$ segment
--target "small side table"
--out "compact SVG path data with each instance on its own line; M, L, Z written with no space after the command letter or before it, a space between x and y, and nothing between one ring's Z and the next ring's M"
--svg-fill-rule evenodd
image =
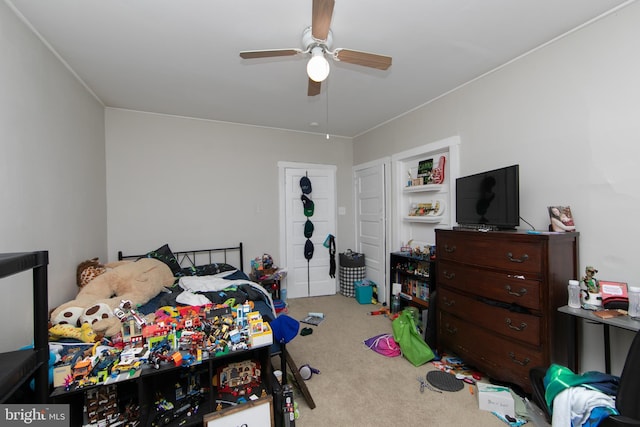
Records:
M261 275L261 270L256 270L252 271L250 275L251 280L259 284L265 288L271 295L272 299L276 300L280 299L281 281L285 274L286 273L279 269L275 269L275 272L269 272L270 274Z
M626 316L621 316L609 318L602 318L593 314L593 311L580 308L572 308L566 305L556 309L561 313L568 315L570 320L567 324L569 340L568 344L569 364L569 368L575 372L578 372L579 366L579 362L577 359L577 328L578 324L577 320L581 318L590 322L603 325L604 342L605 370L607 374L611 374L610 335L609 326L630 330L634 332L640 330L640 321Z

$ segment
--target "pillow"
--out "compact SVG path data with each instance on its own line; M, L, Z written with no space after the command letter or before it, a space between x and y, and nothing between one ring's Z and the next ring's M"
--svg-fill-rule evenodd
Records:
M171 270L174 276L178 276L182 269L179 264L175 256L168 245L167 243L161 247L157 249L146 254L146 258L154 258L159 260L165 263Z
M228 264L224 263L216 263L212 264L204 265L192 267L186 267L181 269L178 274L174 273L174 275L178 277L191 276L205 276L214 275L225 272L230 271L236 270L236 268Z

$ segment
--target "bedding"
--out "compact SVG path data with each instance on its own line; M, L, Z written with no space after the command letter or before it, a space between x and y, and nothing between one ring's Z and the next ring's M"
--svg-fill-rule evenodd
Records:
M229 305L242 304L247 301L253 301L255 310L259 312L267 322L277 317L271 295L259 284L254 282L242 271L243 263L243 248L241 242L238 246L222 248L173 252L167 243L157 249L149 252L144 255L133 255L127 256L119 251L119 260L140 258L145 257L155 258L167 264L172 271L176 280L173 287L165 289L145 304L137 308L142 315L149 315L161 307L168 306L180 306L233 303ZM227 262L233 253L237 256L239 269Z
M265 320L269 321L275 319L275 308L270 294L260 285L251 281L242 271L234 270L215 275L197 276L183 276L178 278L176 285L159 294L144 305L138 308L139 312L145 315L153 313L162 306L196 306L210 304L223 304L227 303L232 306L250 301L254 302L254 310L259 312Z

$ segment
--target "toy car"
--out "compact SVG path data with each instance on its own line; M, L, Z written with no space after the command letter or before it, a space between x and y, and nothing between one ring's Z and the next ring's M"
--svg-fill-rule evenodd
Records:
M73 366L73 380L78 381L88 376L90 372L92 367L90 359L86 358L79 361Z
M87 376L83 378L82 378L77 381L77 388L82 388L98 384L98 378L94 376Z
M94 366L91 372L91 376L97 376L100 380L100 377L106 377L111 373L111 369L118 359L118 355L110 352L108 350L104 350L101 355L97 358Z
M187 353L183 355L183 356L181 364L183 366L190 366L196 362L196 360L195 358L192 354L188 353Z
M155 369L159 369L162 362L169 362L173 360L171 356L168 352L162 351L153 351L150 355L147 361L148 364L152 365Z
M140 361L136 359L125 359L115 364L112 369L112 376L116 376L125 371L129 371L130 375L134 375L135 371L139 369L141 365Z
M131 348L133 349L128 349L121 352L119 361L114 364L112 368L112 376L116 376L125 371L130 371L130 375L133 375L134 372L139 369L142 363L140 359L141 356L145 350L144 348Z

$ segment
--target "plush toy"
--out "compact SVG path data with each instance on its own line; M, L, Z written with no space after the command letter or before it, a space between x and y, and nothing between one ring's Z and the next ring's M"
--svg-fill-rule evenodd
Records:
M81 288L83 287L92 280L96 277L106 272L107 268L99 262L99 258L96 257L89 260L84 261L78 265L76 275L77 286Z
M175 280L170 268L163 262L153 258L143 258L134 262L123 261L106 265L107 271L88 282L79 292L75 299L61 305L52 311L50 318L53 325L62 324L68 324L78 327L84 323L89 323L95 332L107 336L116 335L120 330L120 321L114 314L113 310L118 307L123 300L129 300L134 307L145 303L162 291L165 286L171 286Z
M49 329L49 336L52 341L57 341L63 338L72 338L87 343L92 343L96 341L97 337L90 324L88 323L83 323L80 328L69 324L56 324Z

